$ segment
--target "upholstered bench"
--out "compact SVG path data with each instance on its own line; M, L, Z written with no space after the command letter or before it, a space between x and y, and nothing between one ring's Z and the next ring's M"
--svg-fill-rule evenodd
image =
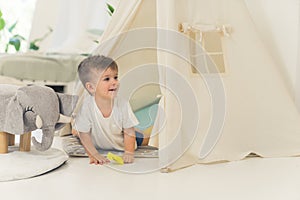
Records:
M12 77L22 81L37 82L42 82L49 85L54 85L57 83L65 85L70 82L75 81L77 71L77 67L80 62L85 56L80 55L76 54L58 54L26 53L19 53L15 54L0 54L0 75L8 77Z

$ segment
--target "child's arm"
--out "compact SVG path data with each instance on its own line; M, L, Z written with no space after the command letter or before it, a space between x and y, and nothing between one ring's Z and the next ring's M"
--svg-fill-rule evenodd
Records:
M90 164L98 164L102 165L111 162L108 159L101 155L99 153L93 144L92 141L90 134L91 133L86 133L80 132L79 135L79 137L90 159Z
M135 142L136 143L135 131L133 127L131 128L124 129L124 152L123 159L125 163L132 163L134 160Z

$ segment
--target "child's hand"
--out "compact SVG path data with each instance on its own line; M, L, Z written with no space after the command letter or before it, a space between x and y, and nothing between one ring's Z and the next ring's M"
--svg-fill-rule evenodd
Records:
M134 159L134 153L132 152L125 151L123 155L124 164L125 163L133 163Z
M90 164L91 164L100 165L98 164L103 165L109 163L110 161L106 158L98 153L97 154L91 155L89 155L90 160Z

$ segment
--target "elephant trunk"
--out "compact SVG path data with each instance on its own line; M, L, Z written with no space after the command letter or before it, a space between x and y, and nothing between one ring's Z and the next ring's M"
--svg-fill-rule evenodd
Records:
M51 146L53 141L54 135L54 125L52 128L52 126L50 127L46 127L42 129L43 134L42 139L41 143L40 141L39 143L34 136L32 139L32 141L36 149L40 151L44 151L48 150Z

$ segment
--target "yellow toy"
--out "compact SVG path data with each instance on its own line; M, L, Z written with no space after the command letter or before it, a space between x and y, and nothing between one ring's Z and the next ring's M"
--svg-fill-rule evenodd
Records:
M117 155L110 152L107 154L107 159L112 160L121 165L125 164L124 163L123 158L122 157Z

